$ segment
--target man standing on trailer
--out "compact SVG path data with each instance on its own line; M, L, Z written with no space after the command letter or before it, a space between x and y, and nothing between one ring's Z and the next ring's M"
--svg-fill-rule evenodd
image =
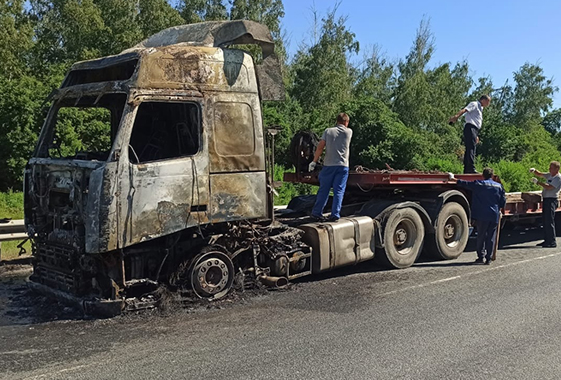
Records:
M530 171L534 176L546 178L547 183L539 182L537 178L532 178L532 181L542 187L543 209L543 225L545 238L543 242L537 245L547 248L554 248L557 246L556 242L555 219L555 211L558 206L558 197L561 187L560 163L556 161L552 161L550 164L548 173L540 172L534 168L530 168Z
M477 239L477 258L474 263L484 263L489 265L495 248L495 242L497 234L500 212L504 213L504 209L506 202L505 192L501 184L492 180L493 174L493 169L489 168L485 168L483 172L484 180L469 181L461 180L457 180L452 173L449 173L449 179L455 182L460 186L470 190L472 195L471 203L472 213L472 219L476 221L477 230L478 234Z
M479 141L479 137L478 136L482 126L482 114L483 108L487 107L490 103L491 99L489 95L482 95L478 101L473 101L455 115L449 119L449 123L452 124L456 122L463 114L466 114L465 119L465 123L463 133L465 147L464 162L464 174L477 173L474 165L476 152L476 146Z
M313 161L309 165L309 171L313 172L322 153L325 147L326 154L324 160L324 165L319 175L320 186L317 195L316 201L312 211L312 218L318 221L325 221L323 214L323 210L327 203L329 196L329 191L333 188L333 198L332 211L328 221L337 222L340 218L340 213L348 176L349 172L349 157L350 143L352 136L352 130L347 127L351 118L345 113L340 113L337 117L337 125L326 129L323 134L316 150Z

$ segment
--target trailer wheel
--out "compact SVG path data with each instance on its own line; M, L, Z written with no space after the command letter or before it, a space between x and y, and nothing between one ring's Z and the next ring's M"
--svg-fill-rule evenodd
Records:
M191 286L193 290L199 297L203 298L218 299L224 297L230 290L233 283L235 272L232 260L224 253L217 251L212 251L199 254L193 261L190 267L190 272Z
M419 214L413 208L405 208L392 211L388 218L384 228L384 249L381 255L378 256L384 265L396 268L406 268L411 266L417 259L422 249L425 231L423 222Z
M437 224L435 230L435 234L431 234L427 239L429 248L437 258L448 260L458 258L464 250L468 242L469 234L469 227L467 215L463 207L459 204L455 202L449 202L443 206L438 215Z

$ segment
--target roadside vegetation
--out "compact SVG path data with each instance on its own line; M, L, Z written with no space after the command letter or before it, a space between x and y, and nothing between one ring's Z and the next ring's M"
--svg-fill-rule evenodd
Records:
M23 219L23 192L13 192L10 190L6 192L0 193L0 219ZM9 260L17 258L20 250L17 246L21 241L9 241L1 243L1 253L0 258L3 260ZM31 251L30 243L25 243L24 247L29 254Z
M383 54L383 35L378 46L363 47L357 39L345 17L337 14L336 6L324 13L314 12L315 25L309 27L317 33L299 40L285 41L281 24L285 11L281 0L219 0L215 1L117 0L0 0L0 93L0 191L9 192L1 195L0 217L21 217L21 207L3 206L21 202L22 172L32 151L49 104L48 94L60 85L65 73L73 62L119 53L162 29L176 25L201 21L236 19L253 19L267 24L277 42L277 51L284 61L285 102L263 104L264 125L279 125L284 129L276 138L276 180L281 180L283 171L292 170L288 149L292 135L299 130L311 130L318 134L332 124L337 113L344 111L350 115L354 134L351 150L351 166L360 165L373 169L393 168L461 172L464 149L461 139L462 123L447 125L448 118L482 94L491 94L491 106L484 111L484 122L478 153L477 169L490 165L501 178L507 191L539 190L530 181L529 166L546 171L549 161L561 159L561 110L553 108L553 97L558 89L539 64L526 62L504 83L494 83L491 77L473 77L468 61L436 63L432 60L437 41L430 28L430 19L421 20L408 55L392 60ZM57 140L58 148L65 152L87 150L105 143L109 135L106 124L89 124L87 112L69 116L63 133ZM310 186L285 184L279 190L276 204L285 204L295 195L314 191ZM289 42L298 46L297 52L289 58L284 47ZM3 250L13 243L4 243Z

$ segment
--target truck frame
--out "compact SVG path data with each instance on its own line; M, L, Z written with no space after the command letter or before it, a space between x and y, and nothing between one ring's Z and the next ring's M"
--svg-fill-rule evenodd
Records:
M296 197L288 206L288 210L275 216L273 208L274 130L262 126L261 101L284 99L281 66L275 54L273 39L265 26L250 21L202 22L168 29L117 55L74 64L54 96L35 150L25 170L25 224L32 243L34 260L30 286L35 290L77 305L90 314L115 315L126 309L149 307L154 300L147 296L161 286L196 297L218 300L232 289L259 283L274 287L284 287L289 280L376 258L390 267L405 268L413 264L423 250L443 259L454 259L463 252L469 235L469 194L447 183L447 173L355 171L350 175L341 220L337 223L311 223L306 214L314 200L313 196ZM63 153L64 128L76 111L88 110L88 117L107 124L106 145L94 150ZM317 184L317 173L306 172L314 144L296 135L294 145L296 173L284 175L286 181ZM541 200L537 194L510 195L506 213L511 220L540 215ZM237 45L259 45L258 63ZM478 179L478 175L457 176L466 179Z

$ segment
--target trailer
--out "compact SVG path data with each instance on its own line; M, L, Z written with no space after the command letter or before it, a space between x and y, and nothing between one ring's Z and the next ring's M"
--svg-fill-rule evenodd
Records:
M188 298L220 299L233 290L254 286L284 287L290 280L377 258L391 268L411 267L423 250L441 259L454 259L462 253L469 237L470 194L447 182L447 173L437 173L355 170L350 175L341 220L336 223L313 223L307 215L314 200L313 195L294 198L283 213L274 213L274 136L279 130L262 126L261 107L262 100L282 100L284 96L279 60L274 53L274 42L266 27L248 20L184 25L165 30L117 55L74 64L52 98L52 104L24 176L25 226L33 248L33 272L29 286L36 290L75 305L92 314L115 315L123 310L150 307L159 288L164 287ZM106 147L68 153L61 145L60 134L72 120L71 116L86 111L89 121L106 125ZM285 181L317 184L317 173L307 173L314 139L298 133L291 146L297 173L285 175ZM540 216L541 201L523 194L510 196L507 215L513 219ZM255 44L261 48L259 63L237 45ZM478 179L477 175L457 175L463 179Z

